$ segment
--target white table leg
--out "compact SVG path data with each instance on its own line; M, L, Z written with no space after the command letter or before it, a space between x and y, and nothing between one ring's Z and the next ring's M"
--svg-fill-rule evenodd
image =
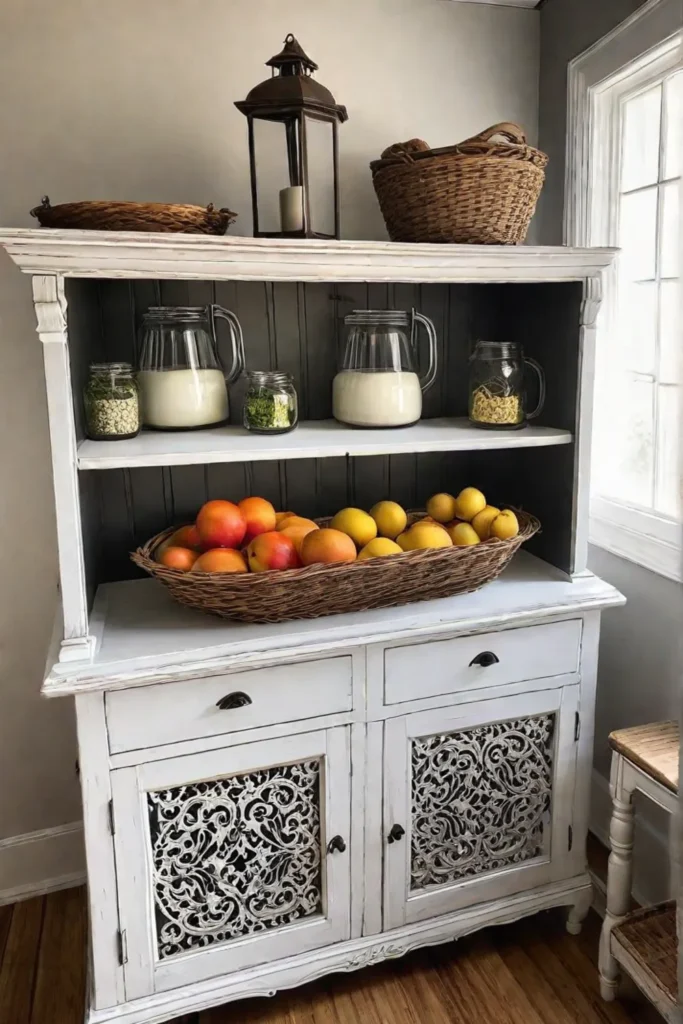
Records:
M603 999L610 1001L616 998L619 979L619 966L611 953L611 933L613 928L621 922L630 910L632 878L632 861L634 830L634 819L633 794L635 781L627 769L627 761L615 751L612 756L611 789L613 808L610 829L611 851L608 864L606 911L601 933L599 956L600 987Z

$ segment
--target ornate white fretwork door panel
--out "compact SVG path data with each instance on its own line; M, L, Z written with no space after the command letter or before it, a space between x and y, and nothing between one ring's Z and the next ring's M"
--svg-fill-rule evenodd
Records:
M394 927L550 882L558 876L571 846L570 811L573 799L575 764L575 721L578 687L566 688L413 714L386 724L384 843L385 884L384 927Z
M115 834L121 917L128 960L125 969L127 998L251 966L348 938L350 917L349 863L350 815L348 729L340 728L150 763L113 772Z

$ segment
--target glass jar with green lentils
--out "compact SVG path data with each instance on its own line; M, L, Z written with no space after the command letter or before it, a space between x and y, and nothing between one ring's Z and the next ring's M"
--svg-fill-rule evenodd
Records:
M140 422L138 388L131 364L121 362L113 363L94 363L90 365L90 375L84 390L84 404L86 431L88 437L93 440L113 440L134 438L140 431Z
M287 432L295 428L298 422L298 403L297 394L291 375L276 371L248 371L247 376L247 387L243 407L243 426L254 433L275 434Z

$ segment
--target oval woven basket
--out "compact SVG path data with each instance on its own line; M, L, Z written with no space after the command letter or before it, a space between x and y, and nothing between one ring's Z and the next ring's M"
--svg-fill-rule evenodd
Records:
M49 199L46 195L39 206L29 211L43 227L95 230L194 233L223 235L238 216L226 208L216 210L212 203L205 207L183 204L141 203L118 201L86 201L51 206Z
M411 242L488 244L518 244L524 241L543 185L548 156L528 145L522 127L502 122L455 146L432 150L421 139L395 145L384 152L381 159L370 164L374 185L390 237L394 241Z
M473 546L413 551L400 555L332 565L314 565L298 569L258 573L189 573L165 567L154 560L154 552L178 527L172 527L155 536L131 555L133 562L165 585L173 598L181 604L229 619L255 623L271 623L386 607L447 597L476 590L499 576L521 545L540 529L540 522L528 513L517 511L521 531L517 537L506 541L492 540ZM424 512L411 515L412 521L424 517ZM329 519L317 521L325 526Z

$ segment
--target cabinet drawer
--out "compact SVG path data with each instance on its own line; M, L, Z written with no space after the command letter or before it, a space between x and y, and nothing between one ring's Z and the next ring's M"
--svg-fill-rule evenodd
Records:
M582 622L578 619L452 639L385 649L384 670L384 704L391 705L455 692L572 673L578 671Z
M116 753L164 744L305 719L352 710L352 657L341 657L282 665L213 677L112 692L106 695L107 720L111 752Z

